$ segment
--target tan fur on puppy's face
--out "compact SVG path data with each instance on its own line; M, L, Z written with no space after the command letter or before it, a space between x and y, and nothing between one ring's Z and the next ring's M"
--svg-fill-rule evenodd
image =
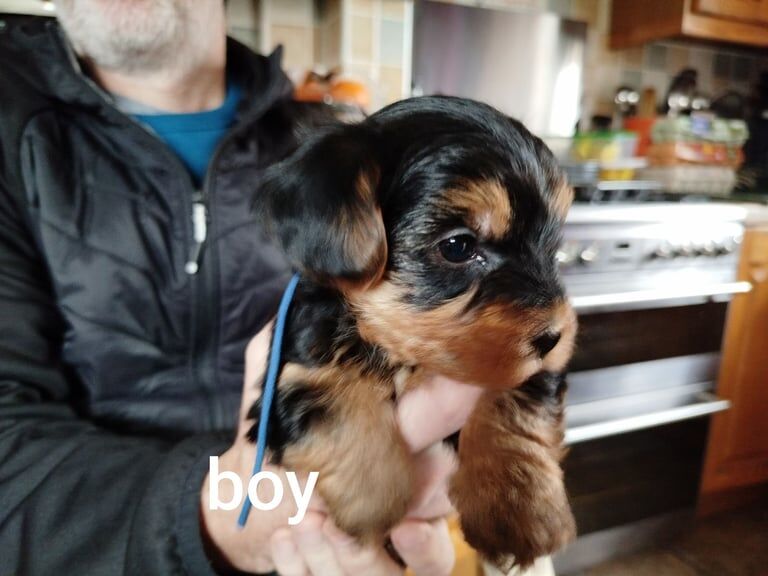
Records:
M552 308L525 308L509 304L495 304L480 308L469 307L474 293L469 292L431 310L422 311L406 303L403 289L393 280L387 280L366 291L350 293L348 297L358 316L358 326L362 337L381 346L398 362L408 365L417 365L429 371L438 372L455 379L495 388L506 388L515 386L542 369L557 371L563 369L571 354L576 328L575 316L570 306L562 302ZM557 346L543 359L536 354L530 343L535 337L555 325L563 334Z
M464 213L472 228L476 230L483 237L496 240L502 239L509 230L512 220L512 211L507 190L496 180L481 181L465 180L461 185L445 192L443 201L454 211L459 211Z
M554 213L560 218L564 220L572 204L574 196L574 192L572 187L568 185L566 181L562 180L559 185L555 189L549 200L550 205Z

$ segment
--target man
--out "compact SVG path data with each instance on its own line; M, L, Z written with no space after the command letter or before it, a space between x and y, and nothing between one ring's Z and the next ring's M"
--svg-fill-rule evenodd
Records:
M289 273L281 256L261 236L248 215L249 198L263 168L291 150L299 108L290 102L291 86L279 67L279 57L262 58L226 38L224 4L216 0L59 0L56 11L65 32L54 22L10 24L0 28L0 506L0 574L196 574L279 571L283 575L399 574L401 570L382 549L363 549L331 525L318 501L297 528L288 527L289 509L252 513L245 530L236 530L236 511L213 511L208 508L208 456L221 454L220 469L236 472L246 483L255 450L242 439L243 413L254 399L269 336L266 328L252 341L244 364L246 344L268 321ZM477 395L477 389L438 378L401 401L399 415L404 436L417 456L424 487L410 517L391 534L395 548L419 576L448 574L453 555L442 516L448 511L445 486L452 465L440 448L440 439L460 428Z

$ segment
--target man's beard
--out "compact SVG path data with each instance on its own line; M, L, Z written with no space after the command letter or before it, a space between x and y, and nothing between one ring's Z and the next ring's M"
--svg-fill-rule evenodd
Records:
M203 19L192 11L207 12L204 5L217 0L206 0L202 2L191 0L56 0L57 17L78 54L88 59L100 68L125 73L149 73L164 70L180 71L189 67L202 55L205 35L200 36L196 29Z

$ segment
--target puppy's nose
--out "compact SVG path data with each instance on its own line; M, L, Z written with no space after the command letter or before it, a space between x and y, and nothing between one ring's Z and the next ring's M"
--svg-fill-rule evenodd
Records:
M561 338L561 332L545 332L545 333L533 340L532 345L542 358L548 354L557 344Z

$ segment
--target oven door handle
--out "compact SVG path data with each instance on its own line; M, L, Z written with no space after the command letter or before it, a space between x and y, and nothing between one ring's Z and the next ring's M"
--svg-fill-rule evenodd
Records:
M577 312L598 311L629 305L653 304L658 302L671 301L681 304L688 302L693 303L714 298L746 293L750 292L754 286L748 281L735 281L737 282L722 283L699 286L688 286L680 288L671 288L578 296L574 296L570 300L573 307Z
M707 392L702 392L697 395L697 401L686 405L659 411L622 418L567 428L564 443L569 445L673 423L685 420L709 415L729 409L731 405L729 400L722 399L714 394Z

